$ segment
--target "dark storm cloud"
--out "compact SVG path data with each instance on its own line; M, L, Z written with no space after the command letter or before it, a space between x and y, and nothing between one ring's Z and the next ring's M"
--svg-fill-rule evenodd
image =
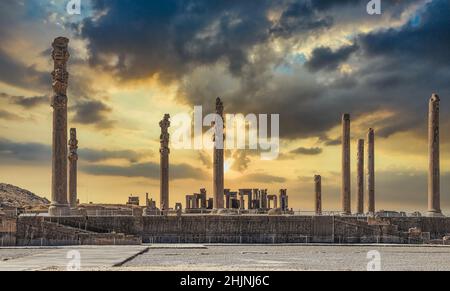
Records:
M20 106L26 109L31 109L39 106L42 105L50 106L50 100L48 96L34 96L30 97L20 96L14 96L4 93L0 93L0 99L3 99L12 104Z
M354 45L346 46L342 47L335 51L328 47L320 47L313 50L311 58L307 61L305 65L306 65L308 69L314 72L321 70L336 70L342 62L347 61L351 54L358 50L358 47L355 43Z
M269 30L277 36L290 37L299 33L310 33L311 31L323 29L331 27L333 24L333 19L329 16L321 16L316 13L313 2L305 1L297 1L289 4L282 14L278 22Z
M317 15L310 1L263 0L253 1L220 0L216 1L202 0L163 0L151 1L137 0L131 4L121 0L107 1L93 1L94 11L106 11L106 15L97 20L87 19L80 26L80 36L88 40L92 64L108 67L125 79L146 77L157 74L166 79L178 78L189 72L192 67L214 64L218 62L225 62L232 75L240 75L245 67L249 65L249 51L257 45L266 44L273 37L281 36L285 37L300 33L310 34L316 30L331 27L332 21L329 17ZM282 10L282 15L276 23L271 22L267 16L270 11L275 9ZM101 56L114 56L117 62L112 66Z
M0 157L3 163L6 159L12 161L16 160L29 161L51 161L51 146L46 144L27 142L21 143L2 138L0 138ZM90 162L88 163L100 162L112 159L123 159L133 163L153 155L152 153L146 152L139 152L127 150L101 150L86 148L79 148L79 157L81 162Z
M46 161L51 160L51 148L50 146L38 143L23 143L11 141L0 137L0 156L2 160L9 159L13 159L25 161Z
M100 129L109 129L113 127L115 121L110 119L109 115L112 111L111 108L101 101L95 100L84 100L86 101L81 101L69 109L75 113L71 121L81 124L89 125L93 125Z
M14 59L0 48L0 81L11 85L28 89L38 89L43 90L48 89L49 84L51 84L51 78L50 74L41 72L37 70L34 65L27 66Z
M450 24L450 6L449 1L443 0L435 0L427 4L423 13L419 14L415 17L406 25L399 29L391 29L373 32L361 37L360 41L369 57L382 56L392 59L396 59L400 62L415 59L423 63L428 63L440 67L444 66L447 67L450 60L450 55L447 48L450 47L450 34L449 30Z
M289 139L326 136L326 132L340 123L342 113L351 112L353 120L369 115L377 111L392 111L394 116L381 120L375 120L372 124L383 138L399 132L412 131L422 134L426 126L427 104L431 93L435 91L444 96L450 96L450 74L448 46L450 33L449 1L435 0L419 11L413 18L421 21L411 21L396 29L380 30L355 37L360 48L355 60L349 59L349 63L357 67L358 71L349 76L343 76L337 72L309 72L294 66L292 74L269 78L260 84L250 97L246 98L248 91L243 81L237 91L223 93L226 111L248 113L280 113L281 136ZM220 86L214 92L214 81L205 86L195 79L185 90L187 98L194 104L213 103L212 96L221 95ZM335 68L339 58L332 59L316 67ZM442 107L442 119L447 121L450 116L450 107ZM357 47L344 47L334 52L344 52L344 58ZM325 144L336 145L339 141L324 140ZM325 84L319 80L329 78Z
M136 177L147 178L158 180L160 177L160 165L156 163L151 162L145 163L133 164L129 166L94 165L87 165L81 168L83 171L91 175L104 176ZM208 174L202 170L186 164L171 164L170 177L172 180L187 179L204 179L208 177Z
M317 147L313 148L310 148L300 147L290 152L291 154L304 155L320 155L323 151L323 149Z

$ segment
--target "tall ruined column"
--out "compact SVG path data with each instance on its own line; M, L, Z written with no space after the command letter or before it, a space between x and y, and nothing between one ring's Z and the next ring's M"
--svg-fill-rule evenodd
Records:
M222 119L215 122L216 133L214 136L214 154L213 177L213 181L214 209L224 209L224 135L224 107L222 102L220 98L216 98L216 109L217 119ZM217 127L221 125L221 128ZM217 135L219 133L219 138Z
M369 129L367 140L368 144L367 147L367 154L368 158L367 165L367 191L368 199L367 203L368 207L368 214L371 215L375 214L375 135L373 129Z
M78 156L77 152L78 146L77 133L75 128L70 129L69 152L69 199L69 203L71 208L77 208L77 166Z
M67 95L68 79L69 75L67 71L67 62L69 58L68 45L69 39L62 37L57 37L52 44L53 49L52 56L54 63L54 70L52 73L53 80L52 84L53 90L52 104L53 110L53 126L52 149L52 201L49 210L49 215L54 216L68 215L70 211L67 198L67 162L68 158L67 153L67 104L68 100Z
M321 215L322 213L322 179L320 175L316 175L314 178L315 184L315 214L317 215Z
M429 122L428 126L429 136L429 163L428 186L428 216L435 217L443 216L440 205L440 132L439 128L440 124L439 118L440 112L440 99L437 94L433 94L429 102Z
M350 170L351 172L350 159L350 114L344 114L342 118L342 185L341 194L342 214L347 215L351 214L351 175Z
M365 141L361 138L358 142L357 147L358 151L357 156L357 214L364 214L364 179L365 181L364 172L364 145Z
M169 140L170 136L168 132L168 128L170 127L170 115L165 113L164 119L160 121L159 125L161 129L160 142L161 147L160 148L160 210L164 211L169 209L169 156L170 152L169 145Z

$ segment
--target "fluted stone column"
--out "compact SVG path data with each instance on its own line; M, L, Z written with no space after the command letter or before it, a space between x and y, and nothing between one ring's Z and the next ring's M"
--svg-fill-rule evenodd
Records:
M440 123L439 117L440 113L440 99L437 94L433 94L429 102L429 122L428 126L429 136L429 163L428 186L428 216L435 217L443 216L440 205L440 127L439 129Z
M52 200L49 209L49 215L54 216L59 216L68 215L70 211L67 198L67 163L68 159L67 150L67 104L68 100L67 95L68 80L67 63L69 56L68 47L69 39L62 37L57 37L52 44L53 49L52 56L54 63L54 70L52 73L53 81L52 85L53 89L52 105L53 109L53 127L52 150Z
M160 148L160 207L161 211L169 210L169 153L170 155L169 142L170 136L168 132L168 128L170 127L170 114L165 114L164 118L159 124L161 129L160 142L161 147Z
M315 214L317 215L321 215L322 213L322 179L320 175L316 175L314 179L315 183Z
M77 166L78 156L77 152L78 146L77 133L75 128L70 129L69 152L70 152L69 157L69 203L71 208L77 208Z
M365 178L364 173L364 145L365 141L361 138L358 142L357 147L358 151L357 158L357 214L364 214L364 182Z
M351 214L351 180L350 149L350 114L344 114L342 118L342 185L341 194L342 214L347 215Z
M367 202L368 208L368 214L371 215L375 214L375 134L373 129L369 129L367 137L367 154L368 158L367 165L367 192L368 198Z
M213 181L214 209L224 209L224 117L224 107L222 102L220 98L216 98L216 110L217 118L220 119L221 117L221 121L219 124L219 119L215 124L216 129L216 133L214 136L214 154L213 177ZM219 125L223 125L222 128L218 128ZM218 138L217 134L221 135Z

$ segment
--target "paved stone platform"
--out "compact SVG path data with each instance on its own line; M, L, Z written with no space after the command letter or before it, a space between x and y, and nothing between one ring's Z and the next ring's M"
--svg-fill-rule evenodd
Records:
M81 270L146 271L282 271L303 271L316 270L331 271L335 270L344 271L366 271L369 260L366 255L371 251L378 251L381 257L381 270L390 271L450 271L450 247L440 246L365 245L222 245L182 244L176 245L154 244L141 246L100 246L72 248L67 247L57 248L0 248L0 271L27 270L44 270L63 271L67 269L67 265L70 260L66 257L68 252L72 250L79 250L81 257Z
M80 266L81 270L87 270L97 268L110 268L125 261L130 258L148 249L148 247L142 246L95 246L91 247L81 246L80 247L36 248L0 248L0 258L4 258L0 262L0 271L26 271L49 270L66 270L69 263L70 264L74 257L67 258L70 251L78 251L80 255Z

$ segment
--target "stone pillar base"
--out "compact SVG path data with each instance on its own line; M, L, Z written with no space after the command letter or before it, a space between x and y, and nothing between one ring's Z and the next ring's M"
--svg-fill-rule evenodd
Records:
M426 215L428 217L445 217L442 213L441 211L428 211Z
M63 216L67 216L71 214L70 208L68 205L56 204L51 204L51 205L49 208L49 212L48 212L50 216L56 216L54 217Z

